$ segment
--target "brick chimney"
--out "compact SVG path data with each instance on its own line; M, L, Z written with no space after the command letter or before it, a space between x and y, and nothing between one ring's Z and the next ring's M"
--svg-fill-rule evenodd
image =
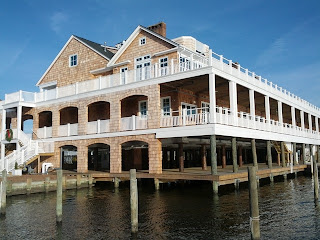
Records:
M166 23L162 22L160 22L154 25L150 25L152 26L147 27L148 29L153 31L163 36L164 37L166 37Z

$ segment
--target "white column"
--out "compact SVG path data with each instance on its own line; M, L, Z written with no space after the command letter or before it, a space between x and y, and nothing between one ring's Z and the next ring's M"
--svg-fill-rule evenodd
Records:
M265 109L266 119L270 125L270 101L269 96L265 96Z
M304 117L304 113L301 109L300 114L301 124L301 128L304 129L305 129Z
M209 88L210 106L210 123L215 123L216 121L216 97L215 80L215 74L211 73L209 75Z
M19 141L20 137L20 133L22 122L22 106L19 105L17 108L17 138ZM18 145L17 143L17 151L19 147L18 148L19 143Z
M250 109L250 114L254 119L255 115L255 103L254 90L250 89L249 88L249 93Z
M295 108L292 106L291 107L291 111L292 125L293 126L295 127L296 125Z
M6 111L4 108L2 111L2 121L1 132L1 136L0 138L3 139L4 139L6 127Z
M233 81L229 81L229 91L230 107L232 115L233 120L233 124L236 125L237 125L238 116L237 99L237 87L235 82Z
M5 153L5 144L2 144L1 142L1 169L2 171L5 167L4 163Z
M312 118L310 113L308 113L308 118L309 126L309 130L312 131Z
M282 102L278 101L278 119L280 123L283 123L283 119L282 108Z

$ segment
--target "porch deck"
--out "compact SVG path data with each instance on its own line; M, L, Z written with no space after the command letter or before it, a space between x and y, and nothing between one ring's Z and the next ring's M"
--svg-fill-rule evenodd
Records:
M147 170L137 170L137 179L158 179L162 182L166 182L182 180L203 181L217 181L219 185L223 185L235 183L236 179L239 182L247 182L248 180L247 167L253 164L246 164L239 168L238 173L233 173L232 165L229 165L225 168L218 167L218 175L211 175L211 169L209 165L207 169L203 171L201 167L185 168L184 172L179 172L179 169L164 169L162 174L149 174ZM271 173L274 177L275 176L293 173L298 172L303 172L307 167L307 165L298 165L290 167L280 167L276 164L274 164L272 169L269 169L266 164L260 163L258 167L257 176L261 179L270 177ZM124 171L121 173L110 173L106 172L88 171L92 176L96 182L103 181L114 181L115 177L122 181L129 180L130 176L129 171Z

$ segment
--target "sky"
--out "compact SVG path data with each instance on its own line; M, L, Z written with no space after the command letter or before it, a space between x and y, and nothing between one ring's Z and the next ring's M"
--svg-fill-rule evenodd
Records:
M15 92L19 90L30 91L38 91L36 84L72 34L88 39L95 42L112 46L128 38L138 25L149 26L164 20L167 26L167 37L171 39L181 36L193 36L198 40L210 46L213 51L227 58L239 63L246 68L320 107L320 100L319 96L320 88L320 0L297 1L272 0L266 1L261 0L223 1L219 0L197 1L185 1L165 0L160 1L100 0L57 0L53 1L35 0L1 0L0 17L0 99L4 99L4 94Z

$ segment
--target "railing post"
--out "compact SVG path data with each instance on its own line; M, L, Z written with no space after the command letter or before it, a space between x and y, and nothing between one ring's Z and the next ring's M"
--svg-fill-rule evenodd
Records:
M136 130L136 116L134 115L132 115L132 130Z
M97 133L100 134L101 132L100 119L98 119L97 122Z
M187 125L186 124L186 115L187 117L186 109L184 109L182 110L182 114L183 126Z
M67 126L67 136L70 136L70 123L68 123Z

